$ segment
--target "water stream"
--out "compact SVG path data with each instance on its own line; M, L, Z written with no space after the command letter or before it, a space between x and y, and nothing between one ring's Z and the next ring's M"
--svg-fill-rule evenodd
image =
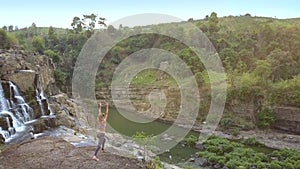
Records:
M16 85L9 81L0 81L0 134L4 142L8 142L15 137L20 136L28 130L32 130L32 127L28 127L35 122L37 117L35 117L34 111L25 100L23 96L20 93ZM38 88L36 95L37 101L40 105L41 116L49 115L53 115L53 114L49 106L47 98L44 96L44 92L42 88ZM46 115L44 106L48 107L45 109L51 112Z

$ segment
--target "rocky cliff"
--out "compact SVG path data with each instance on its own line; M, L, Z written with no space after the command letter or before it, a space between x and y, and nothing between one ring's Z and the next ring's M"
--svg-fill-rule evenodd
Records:
M26 91L30 90L40 84L46 93L50 95L56 95L59 91L55 85L54 72L54 66L52 62L48 57L35 53L31 53L20 50L14 50L12 49L8 50L0 49L0 75L2 80L10 81L17 85L22 94L26 92Z
M16 49L10 49L8 50L0 49L0 84L1 88L0 95L1 93L0 104L0 135L5 138L8 138L15 133L17 127L24 128L33 134L41 132L49 128L61 125L64 125L68 127L72 127L76 126L75 110L77 106L76 104L70 104L70 98L59 91L55 84L54 73L55 69L54 65L49 57L35 53L31 53ZM64 95L64 99L57 99Z
M113 92L117 97L112 98L111 92L112 92L110 87L104 87L100 88L96 93L96 98L102 100L109 100L113 105L113 98L115 102L121 103L125 100L129 100L137 112L144 116L152 118L158 118L162 120L171 122L175 121L178 115L180 108L181 100L181 96L180 89L175 87L161 86L130 86L128 90L124 87L116 88ZM300 109L296 107L278 106L274 108L275 115L277 120L273 126L273 128L297 134L300 134ZM235 100L225 106L225 112L230 112L235 113L236 117L244 119L240 123L247 121L247 124L238 124L246 129L254 129L253 124L249 124L255 119L254 114L262 107L261 100L258 99L252 102L243 102ZM200 107L198 118L195 124L197 126L201 126L202 120L205 120L209 107L210 101L209 97L204 95L202 92L201 98L202 104ZM153 105L160 105L162 106L152 107L150 104L154 102L157 103ZM119 108L127 109L129 107L125 104Z

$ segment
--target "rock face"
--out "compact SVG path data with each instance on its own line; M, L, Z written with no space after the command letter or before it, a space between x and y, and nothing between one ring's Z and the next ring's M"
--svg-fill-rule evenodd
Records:
M96 98L102 100L107 100L112 102L113 98L115 103L119 103L123 109L132 110L128 106L123 100L130 100L135 109L142 115L152 118L160 118L167 121L172 121L177 118L180 109L181 99L180 101L181 96L180 89L166 86L130 86L127 93L125 87L116 88L113 92L116 97L112 98L111 93L111 89L103 87L96 94ZM154 104L155 106L150 107Z
M115 169L119 168L130 169L138 169L142 168L137 160L127 158L109 153L98 153L99 162L92 159L93 154L95 147L83 147L77 148L71 144L62 139L50 137L43 137L37 139L24 142L20 144L11 146L0 153L0 169L29 168L38 168L42 169L57 168L70 169L79 168L92 169L96 168L107 169Z
M40 76L41 83L45 92L51 95L57 94L58 90L55 86L54 71L54 67L51 60L48 57L34 53L27 53L23 51L19 50L6 50L0 49L0 72L1 72L0 76L2 80L10 81L17 85L22 93L24 93L29 90L33 88L37 83L37 75Z
M49 105L48 98L51 95L59 93L58 87L55 87L54 70L54 66L51 61L47 56L30 53L15 49L6 50L0 49L0 83L1 87L0 94L1 95L0 102L0 118L2 119L0 123L0 134L7 138L14 134L14 129L19 127L31 125L33 133L38 133L50 127L56 126L54 121L52 109ZM9 117L13 117L14 120L6 119L5 114L9 114ZM5 123L5 119L10 122L14 121L13 124ZM35 122L31 121L35 119Z
M276 119L275 123L273 126L274 128L282 130L287 131L298 134L300 134L300 108L292 107L277 107L273 110L275 111Z

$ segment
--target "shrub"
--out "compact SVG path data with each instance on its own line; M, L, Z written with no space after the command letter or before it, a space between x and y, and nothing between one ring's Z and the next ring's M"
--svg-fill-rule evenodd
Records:
M231 159L224 165L230 168L234 168L238 166L241 166L242 163L240 161L233 159Z
M232 127L233 127L234 123L234 121L230 118L223 118L222 120L221 118L220 125L221 127L227 130L228 129Z
M66 77L67 77L66 73L59 69L56 69L54 72L54 77L57 85L60 89L64 89L63 88L66 82Z
M0 49L8 49L12 47L17 44L18 44L18 42L17 38L13 35L9 33L8 33L2 29L0 29Z
M266 164L262 162L258 161L256 164L257 168L260 169L266 169Z
M39 36L35 36L32 41L32 43L34 50L40 53L44 53L43 52L45 48L45 42L43 38Z
M155 159L149 161L145 163L145 169L163 169L163 165L161 161L160 160L159 156L156 156Z
M262 144L258 141L257 141L255 137L250 137L248 138L244 140L243 139L243 144L250 145L258 145Z
M239 128L235 128L230 131L233 136L238 136L240 133L240 129Z
M258 119L257 123L258 127L263 128L261 129L266 129L268 128L275 122L276 118L273 110L269 108L264 108L264 109L260 111L257 115L257 121Z
M60 61L60 57L59 54L49 49L47 50L45 50L44 53L45 55L50 57L53 61L53 62L58 63Z
M282 164L280 162L276 161L272 161L270 164L270 168L275 169L281 169L282 168L280 164Z
M187 141L188 146L192 146L190 147L195 146L196 142L198 141L198 137L197 137L193 135L189 135L189 137L187 138L185 138L186 143Z

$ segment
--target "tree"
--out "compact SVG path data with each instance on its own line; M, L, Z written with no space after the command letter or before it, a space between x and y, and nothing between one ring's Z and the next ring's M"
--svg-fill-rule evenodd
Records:
M6 31L2 30L0 30L0 49L6 49L10 47L9 41L7 35Z
M71 22L71 26L72 26L74 31L76 32L74 33L79 33L83 30L83 26L84 24L79 17L75 16L73 19L72 24Z
M43 38L39 36L35 36L32 41L32 43L34 50L42 54L45 49L45 42Z
M18 40L13 34L9 34L5 31L1 29L0 30L0 49L8 49L18 44Z
M83 29L89 38L92 34L93 34L96 23L97 23L101 26L106 26L105 22L105 18L101 17L99 17L98 22L97 21L97 15L93 14L89 14L91 15L83 15L83 19L80 19L82 18L76 16L74 17L72 22L71 25L72 26L75 33L79 33L83 31Z
M271 52L267 57L267 61L271 64L272 72L272 81L276 81L282 79L286 80L287 79L291 78L295 69L297 69L297 62L294 61L292 56L291 56L290 52L283 51L280 49L277 48Z
M47 50L45 50L44 53L45 55L50 57L53 61L54 63L58 63L60 61L60 57L59 54L49 49Z
M96 25L97 21L96 18L97 20L97 15L93 14L89 14L91 15L83 15L84 18L82 20L84 24L84 28L86 31L88 37L89 37L94 33L94 29Z
M11 25L8 27L8 31L11 32L13 31L13 25Z
M122 30L123 29L123 25L121 23L119 26L119 30Z
M37 28L36 24L33 22L31 26L31 27L36 28Z
M7 27L7 26L3 26L2 28L5 32L6 31L8 30Z
M265 60L259 60L255 62L256 67L253 71L254 75L259 77L263 80L260 82L265 83L266 83L269 78L271 74L271 67L270 63L269 63Z
M105 24L106 19L102 17L99 17L98 22L99 25L102 26L106 26L104 27L108 26Z
M55 35L55 31L52 26L50 26L48 32L48 36L50 37Z
M269 108L264 108L264 109L259 112L258 111L257 118L257 124L260 128L265 129L269 129L271 125L275 122L276 118L276 117L273 110Z
M53 49L58 43L58 38L56 33L53 27L51 26L50 26L48 31L47 46L48 48Z
M84 18L82 20L84 23L84 29L88 30L93 31L93 29L94 29L96 25L96 21L97 15L93 14L89 14L91 15L83 15Z
M154 137L152 135L148 135L148 136L143 132L136 132L135 136L134 134L133 136L133 140L138 144L143 147L143 152L144 150L143 157L145 161L148 157L148 151L150 147L150 145L154 144Z
M107 28L107 32L111 35L114 35L117 31L117 29L116 29L111 25L110 24Z
M219 19L218 21L217 13L214 12L213 11L208 19L208 30L210 35L212 35L217 32L219 31L220 27L218 25Z
M225 64L226 68L230 70L234 70L236 67L237 62L239 61L238 58L238 53L232 48L225 48L221 50L219 56L220 54L220 57L224 64Z

